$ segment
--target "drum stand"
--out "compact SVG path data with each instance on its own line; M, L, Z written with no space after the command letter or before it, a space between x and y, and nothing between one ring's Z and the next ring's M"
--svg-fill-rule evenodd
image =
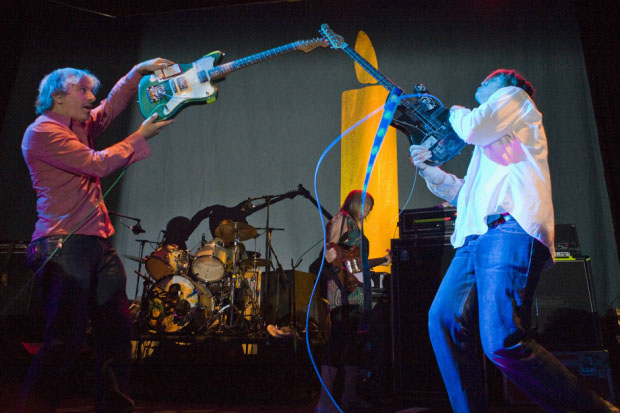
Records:
M244 321L245 308L239 310L236 305L236 290L243 291L245 286L246 281L241 273L238 263L239 245L241 241L237 221L234 224L234 239L232 271L232 278L231 283L229 311L230 313L227 328L232 332L235 326L235 322L239 323ZM256 308L254 297L252 293L251 300L253 308L252 318L254 318L254 308ZM241 317L240 321L235 319L237 316ZM239 313L235 314L236 310Z
M266 227L264 228L266 232L266 245L265 249L267 262L271 264L271 255L275 258L277 265L275 273L277 274L276 283L276 294L275 317L275 322L277 323L279 304L280 277L281 273L285 273L273 248L271 240L272 230L285 230L282 228L272 228L269 226L270 220L270 205L272 196L266 196ZM269 279L271 272L272 265L270 264L266 268L265 276L263 279L263 285ZM263 329L261 325L261 333ZM267 297L263 298L267 300Z
M234 238L232 276L231 284L230 303L230 308L229 329L233 330L232 329L234 325L235 309L235 290L238 282L241 283L241 276L238 268L237 257L238 249L239 249L238 245L240 241L238 227L237 223L235 221L234 226Z
M145 244L151 241L140 239L135 241L140 242L139 259L140 259L138 263L139 264L138 268L137 273L141 274L144 257L143 258ZM137 298L139 289L140 281L139 276L136 283L136 288L134 298L134 302L136 298ZM147 281L143 282L143 290L142 299L144 299L144 292L146 288L146 282Z

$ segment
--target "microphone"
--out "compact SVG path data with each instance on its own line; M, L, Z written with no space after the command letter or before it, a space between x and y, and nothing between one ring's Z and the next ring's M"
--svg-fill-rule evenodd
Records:
M143 233L147 232L141 227L139 220L135 225L131 226L129 226L129 229L136 235L141 234L139 233Z

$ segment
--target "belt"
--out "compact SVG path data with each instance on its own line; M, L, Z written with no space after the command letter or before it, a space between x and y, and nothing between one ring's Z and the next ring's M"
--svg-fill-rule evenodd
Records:
M508 213L503 213L501 214L494 214L487 216L487 222L488 226L493 228L506 222L515 219Z

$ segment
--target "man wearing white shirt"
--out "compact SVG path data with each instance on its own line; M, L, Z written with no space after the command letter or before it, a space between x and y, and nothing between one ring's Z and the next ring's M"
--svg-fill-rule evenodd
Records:
M431 192L457 206L457 216L451 242L456 249L455 255L441 283L429 312L429 334L437 360L454 412L486 412L488 407L481 366L476 355L477 341L476 326L485 355L511 380L535 401L549 411L620 412L617 408L587 389L551 354L528 336L533 295L542 270L554 264L554 219L549 168L547 160L547 141L541 115L532 99L534 90L530 83L514 70L498 69L487 76L474 95L480 106L472 110L457 106L451 107L449 121L459 137L474 147L467 174L463 179L426 164L431 154L425 147L414 145L410 148L412 163L419 169Z

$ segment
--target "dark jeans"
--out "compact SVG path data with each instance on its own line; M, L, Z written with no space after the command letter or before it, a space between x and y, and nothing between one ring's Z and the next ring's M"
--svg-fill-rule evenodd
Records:
M361 314L360 306L356 305L344 305L335 308L330 311L331 327L325 350L324 362L322 364L334 367L349 366L359 366L361 349L360 341L358 331Z
M55 406L76 383L68 383L68 376L78 355L83 348L90 317L94 342L95 364L95 402L98 413L105 411L105 397L117 386L122 393L128 392L128 378L131 349L130 339L132 323L125 290L126 278L122 263L109 240L93 236L75 235L70 237L38 276L42 289L42 300L47 319L45 329L43 345L31 364L22 389L22 402L27 406ZM57 245L60 237L47 237L33 241L28 247L28 263L36 271Z
M515 220L489 227L487 234L467 238L464 246L458 249L442 282L429 312L429 329L431 341L453 410L458 413L487 411L487 398L484 389L481 363L476 355L476 324L485 355L513 382L548 411L561 412L572 410L587 412L603 411L602 400L577 382L577 378L547 351L528 337L533 295L544 265L549 257L548 249L525 232Z

